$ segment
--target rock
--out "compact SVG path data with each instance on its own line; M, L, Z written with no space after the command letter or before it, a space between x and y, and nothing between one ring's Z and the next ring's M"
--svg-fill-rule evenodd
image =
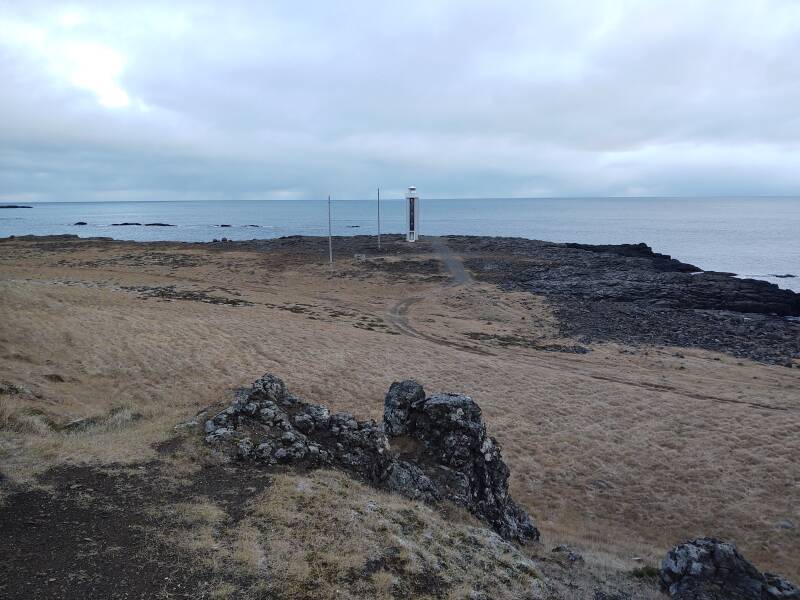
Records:
M517 506L508 494L509 469L502 459L499 446L494 438L487 436L480 409L470 397L458 394L438 394L422 399L424 392L416 382L407 381L392 385L384 404L389 406L389 428L393 431L398 427L405 435L422 443L414 457L419 464L433 464L437 466L425 469L426 473L437 486L440 496L463 506L488 523L505 538L521 541L538 540L539 534L526 513ZM385 413L384 428L388 424Z
M405 433L410 411L412 404L424 401L426 395L421 385L411 379L401 382L396 382L392 384L384 400L384 429L388 435L400 435Z
M359 421L351 413L332 413L324 406L307 404L289 393L283 381L269 373L255 381L250 390L237 395L228 407L205 423L206 442L240 459L259 461L271 465L280 462L303 468L314 468L325 465L337 466L374 485L431 504L445 499L463 506L490 525L503 537L524 543L539 539L539 533L524 510L515 504L508 492L509 472L496 441L487 435L478 405L468 395L438 394L426 398L423 388L414 381L394 382L384 400L385 414L381 425L372 420ZM257 447L251 442L252 437L260 440ZM390 446L394 438L399 448Z
M304 433L309 433L313 430L314 426L314 421L312 416L307 414L301 414L294 417L294 424L297 429Z
M795 528L794 522L789 519L782 519L775 524L778 529L791 530Z
M75 226L83 226L87 225L87 222L82 221L78 221L73 224Z
M115 226L140 226L143 224L136 222L123 222L121 223L113 223L110 225Z
M254 449L254 445L250 438L243 438L238 445L239 456L242 458L246 458L250 456Z
M386 472L385 484L391 490L415 499L431 503L440 500L439 492L436 485L428 478L420 467L405 461L399 460L391 463Z
M625 593L621 592L607 592L603 590L597 589L594 592L593 600L631 600L631 596Z
M776 575L760 572L738 552L735 545L711 538L696 538L679 545L670 551L662 561L660 576L661 585L671 598L682 600L800 600L800 590L784 579Z
M609 341L627 345L655 345L704 348L758 361L783 364L800 355L800 322L791 319L800 315L800 294L766 281L740 278L728 273L701 271L696 267L654 252L644 244L601 245L563 244L513 238L491 238L468 236L448 236L448 245L454 250L467 252L466 266L478 279L496 284L508 291L522 291L546 297L558 320L560 335L582 342Z
M145 226L150 227L174 227L175 225L165 223L155 222L153 223L145 223L144 227Z

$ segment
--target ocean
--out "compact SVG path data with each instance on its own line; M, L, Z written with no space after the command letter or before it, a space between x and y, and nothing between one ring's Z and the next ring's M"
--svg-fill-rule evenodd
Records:
M800 293L800 198L677 198L429 199L421 198L420 232L424 235L465 234L496 236L514 236L560 242L604 243L646 243L656 250L707 270L733 272L740 276L763 279ZM82 237L105 236L125 240L209 241L223 237L234 240L263 239L291 235L327 235L327 200L294 200L230 201L66 202L32 203L33 209L0 209L0 237L30 234L39 235L73 233ZM375 200L332 200L332 226L334 235L376 234L377 230L377 204ZM381 229L383 233L402 233L405 222L405 205L402 199L381 200ZM168 223L176 227L113 226L121 222ZM74 226L74 222L85 221L86 226ZM792 278L776 277L787 274L799 276Z

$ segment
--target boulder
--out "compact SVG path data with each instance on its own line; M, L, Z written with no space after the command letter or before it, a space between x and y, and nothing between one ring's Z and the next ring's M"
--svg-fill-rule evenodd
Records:
M438 394L427 397L419 384L411 380L393 383L384 400L385 411L382 425L370 420L360 421L350 413L331 413L326 407L307 403L290 394L282 379L266 373L247 390L237 391L230 405L205 422L206 442L236 459L256 462L267 466L290 465L299 468L338 467L378 487L397 492L416 500L432 503L448 500L464 507L491 526L503 537L523 543L538 540L539 534L526 512L515 503L508 493L509 469L503 461L497 441L487 435L478 405L468 395Z
M683 600L800 600L800 590L782 577L768 573L762 573L739 553L734 544L711 538L696 538L683 543L668 552L662 563L660 574L661 585L671 598Z
M508 539L535 540L540 536L526 513L517 506L508 494L508 480L510 472L503 460L496 440L487 435L480 408L470 397L458 394L436 394L426 398L422 387L413 380L392 384L385 400L384 427L390 438L402 436L418 443L402 445L413 450L405 452L404 459L428 466L425 473L434 482L442 497L466 507L477 516L491 524L496 531Z

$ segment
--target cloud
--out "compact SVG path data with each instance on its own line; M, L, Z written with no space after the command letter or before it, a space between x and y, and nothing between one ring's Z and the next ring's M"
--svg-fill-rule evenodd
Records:
M323 197L367 197L378 184L397 191L414 182L426 196L797 194L800 182L796 167L800 145L800 4L791 0L556 1L476 2L409 2L386 6L365 2L278 4L249 3L85 3L28 2L0 8L0 184L5 198L45 199Z

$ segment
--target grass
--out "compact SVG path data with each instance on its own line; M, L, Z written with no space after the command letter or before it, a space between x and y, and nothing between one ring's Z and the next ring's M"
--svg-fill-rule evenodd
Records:
M286 600L318 598L468 598L471 592L486 591L499 600L521 597L537 578L533 563L521 552L488 530L457 522L448 522L434 509L365 486L336 471L317 471L307 475L277 475L265 493L249 505L245 547L257 543L262 550L271 593Z
M631 571L631 575L635 578L639 579L652 580L657 580L660 575L660 571L657 567L650 565L644 565L644 566L636 568Z
M153 249L145 245L53 245L21 241L4 243L0 263L0 379L0 400L13 402L0 410L0 469L13 483L34 481L36 475L57 464L143 462L157 457L156 445L175 435L174 426L269 370L283 376L297 396L366 418L380 418L383 397L391 381L414 376L430 391L468 392L481 405L490 433L498 438L511 471L511 493L533 516L546 539L578 546L590 563L592 553L625 573L638 566L632 556L653 564L671 546L700 532L736 540L747 557L761 568L796 579L800 576L796 552L800 530L775 529L782 519L797 520L800 438L793 434L799 424L800 370L761 365L701 351L649 348L635 350L595 344L590 355L577 356L498 347L474 341L493 355L476 355L408 336L386 336L352 327L356 314L385 318L399 299L414 295L427 296L409 312L410 323L436 338L464 343L466 331L546 339L558 334L548 303L527 294L502 292L485 284L460 287L443 297L437 283L398 281L380 274L363 279L334 276L297 253L162 248L159 260L136 264ZM167 281L180 287L218 285L238 291L255 305L238 310L199 302L164 302L123 291L130 286L162 287ZM57 431L58 425L82 416L108 417L112 408L123 406L127 415L70 435ZM168 262L187 252L195 259L175 270ZM757 409L740 401L770 405L782 411ZM184 478L190 478L198 464L186 464ZM282 307L301 305L309 312L291 312Z

